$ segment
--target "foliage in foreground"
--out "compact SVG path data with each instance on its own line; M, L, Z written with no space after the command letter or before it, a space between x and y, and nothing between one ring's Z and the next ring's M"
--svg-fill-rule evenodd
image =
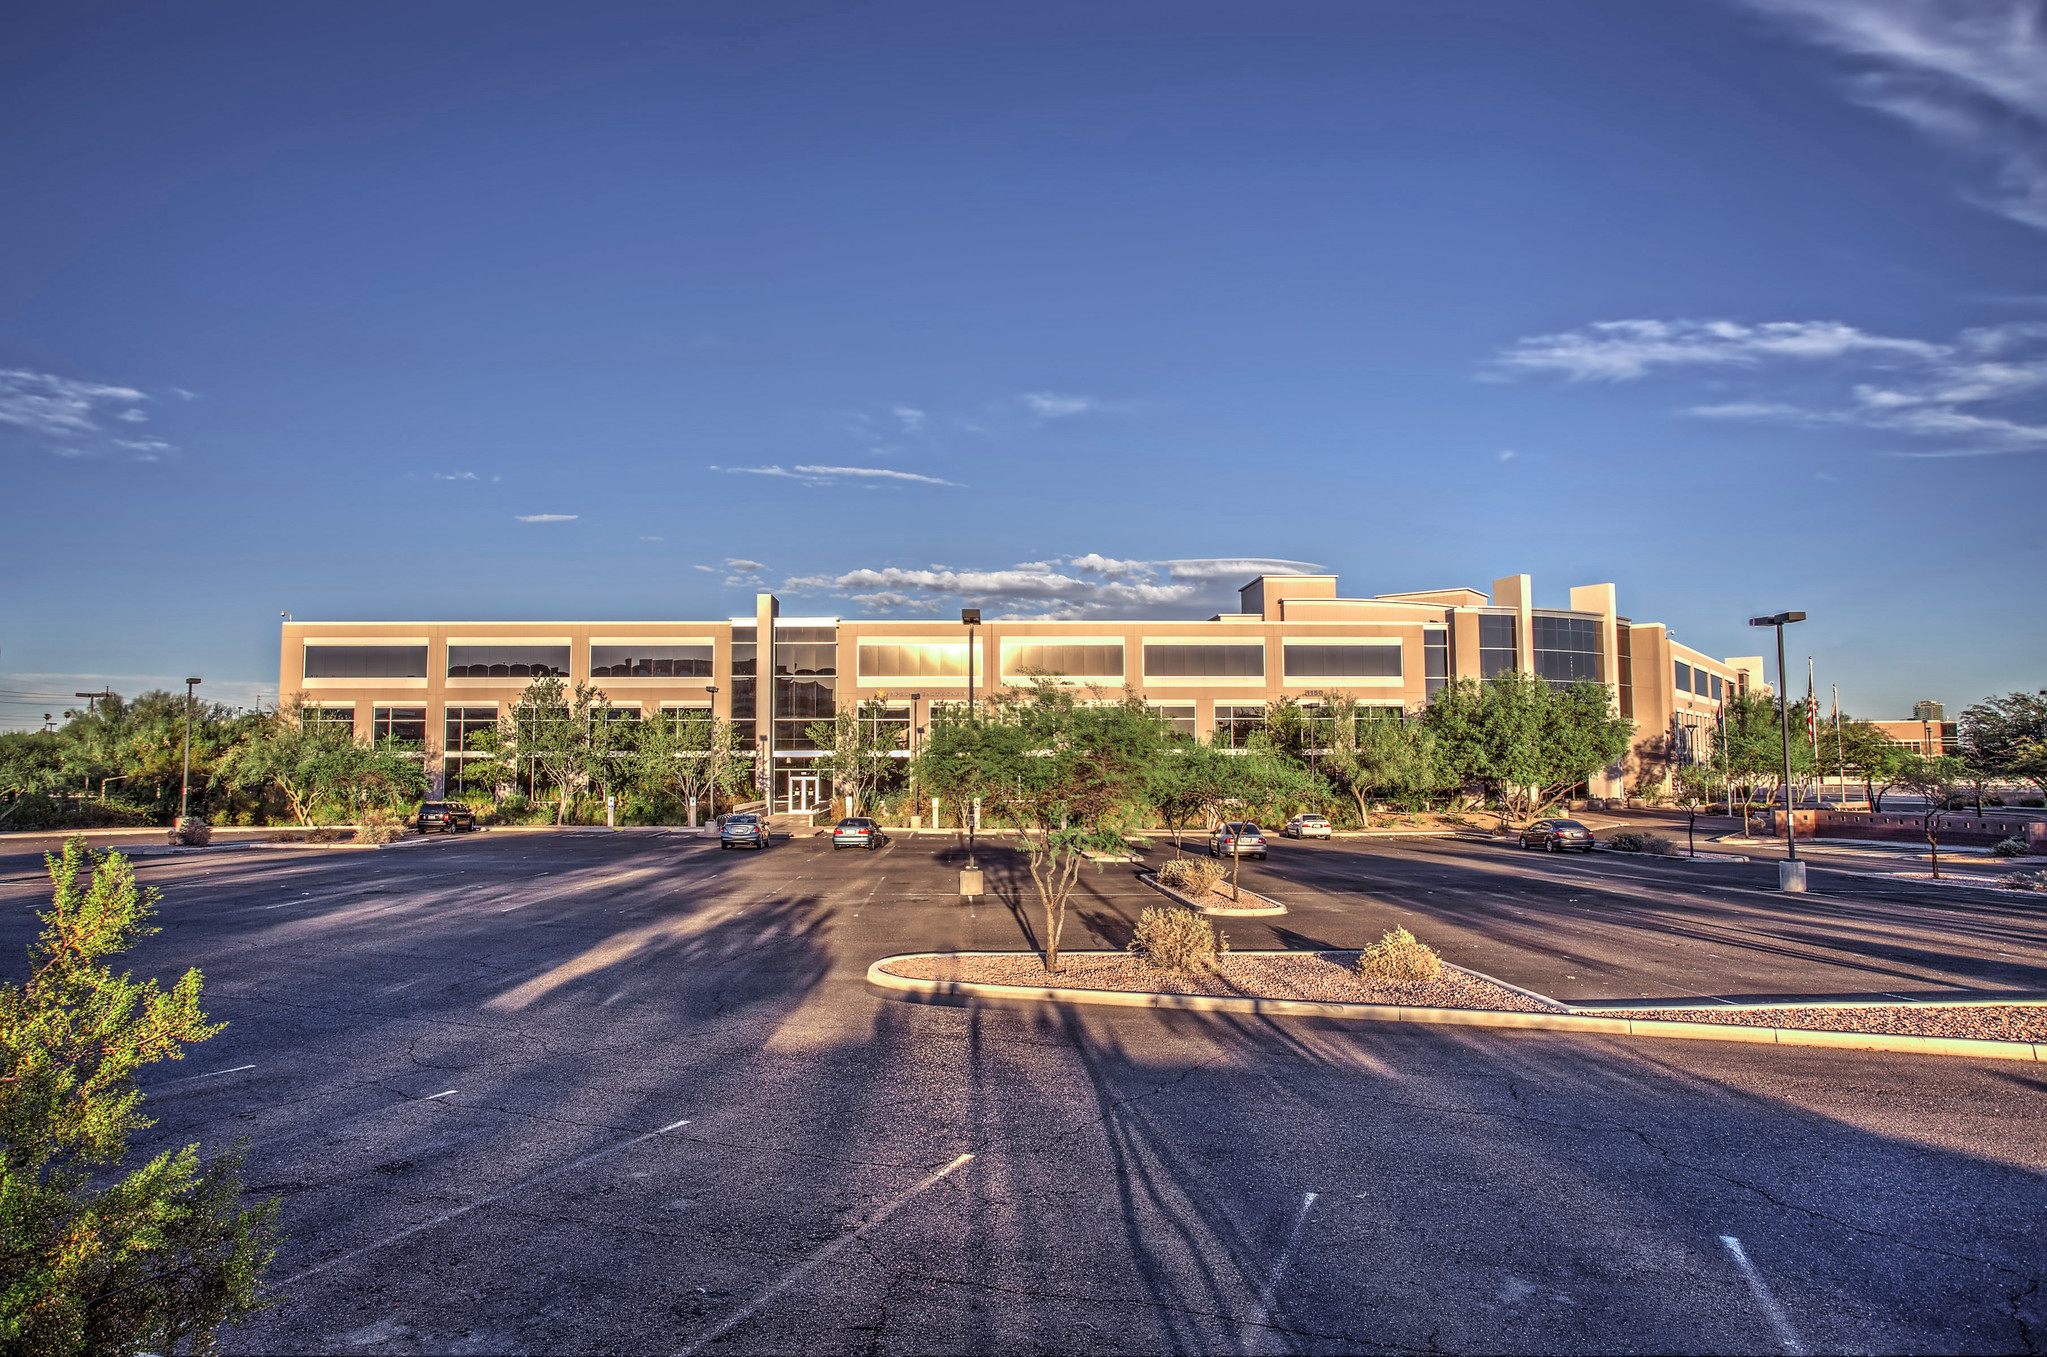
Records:
M1221 955L1229 951L1227 936L1194 911L1175 905L1148 906L1143 911L1128 950L1151 968L1182 973L1195 973L1213 969Z
M1425 981L1438 979L1442 973L1442 961L1434 950L1419 941L1404 927L1396 927L1360 953L1357 969L1360 978L1399 981Z
M242 1208L239 1149L202 1162L196 1144L163 1153L123 1177L109 1174L125 1155L130 1133L147 1127L134 1074L153 1061L182 1059L183 1049L220 1031L200 1010L201 973L189 969L168 992L112 971L105 963L148 935L157 892L139 892L129 863L118 854L94 855L75 837L47 859L54 890L25 984L0 984L0 1154L0 1348L12 1353L61 1354L209 1351L214 1330L259 1308L258 1281L273 1254L275 1200Z
M1157 876L1160 883L1198 900L1203 897L1220 882L1226 871L1221 863L1211 858L1178 857L1167 861L1158 869Z

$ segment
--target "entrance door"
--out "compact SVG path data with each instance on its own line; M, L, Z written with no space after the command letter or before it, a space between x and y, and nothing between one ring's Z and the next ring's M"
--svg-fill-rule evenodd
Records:
M820 790L820 777L813 775L790 775L788 782L789 790L788 803L790 812L807 812L815 810L819 804Z

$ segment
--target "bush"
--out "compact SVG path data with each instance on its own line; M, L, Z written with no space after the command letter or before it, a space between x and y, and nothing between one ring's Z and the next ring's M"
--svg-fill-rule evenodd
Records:
M1676 843L1661 836L1649 835L1642 838L1642 851L1653 854L1667 856L1681 856L1681 851Z
M2025 840L2015 837L2009 837L1994 845L1992 852L1999 857L2017 857L2030 855L2030 846Z
M1221 861L1207 858L1180 857L1169 860L1156 873L1161 884L1200 900L1225 876L1225 867Z
M186 816L177 820L175 825L169 832L169 841L172 845L193 846L205 846L210 843L211 827L199 817Z
M1608 841L1608 847L1615 851L1628 852L1645 852L1647 840L1644 835L1629 831L1622 831L1612 835Z
M1191 910L1174 905L1145 907L1128 950L1147 965L1156 969L1187 973L1213 969L1220 955L1229 951L1227 936L1211 926L1207 919Z
M382 808L371 807L361 814L354 842L379 845L392 842L404 836L408 827L405 822Z
M2019 800L2017 804L2022 807L2029 808L2047 808L2047 800L2040 797L2026 797Z
M2047 892L2047 870L2031 872L2016 872L2005 878L2001 884L2005 887L2011 889L2036 892Z
M312 842L323 843L341 842L349 837L350 831L335 827L322 826L311 830L306 837Z
M1383 934L1379 941L1364 949L1359 958L1357 969L1361 978L1401 981L1424 981L1438 979L1442 972L1442 961L1434 950L1419 941L1402 926Z

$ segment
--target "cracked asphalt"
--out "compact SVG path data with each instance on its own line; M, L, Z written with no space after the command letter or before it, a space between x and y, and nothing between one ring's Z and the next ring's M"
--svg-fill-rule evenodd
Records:
M1035 922L1009 908L1018 870L1004 849L984 850L996 895L962 904L949 842L906 838L873 855L802 841L750 855L681 836L485 834L374 852L256 850L140 860L139 875L164 893L162 928L132 958L142 975L203 967L208 1009L228 1031L145 1081L154 1126L137 1150L248 1140L250 1186L285 1202L274 1308L221 1338L226 1352L1753 1352L1786 1350L1771 1304L1804 1351L2028 1351L2046 1344L2047 1075L2028 1065L1851 1052L1085 1008L921 1005L868 990L866 965L892 951L1026 946ZM1410 841L1281 846L1244 875L1293 911L1230 926L1238 947L1356 945L1400 921L1481 971L1572 998L1819 992L2001 992L2047 988L2040 914L2000 900L1816 873L1804 900L1759 888L1771 869L1519 856L1488 844ZM1083 874L1066 945L1119 947L1149 894L1122 867ZM0 958L14 976L46 888L33 858L0 858Z

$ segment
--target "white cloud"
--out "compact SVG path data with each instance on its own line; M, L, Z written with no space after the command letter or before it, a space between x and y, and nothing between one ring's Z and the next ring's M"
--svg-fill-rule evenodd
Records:
M448 482L473 482L481 480L479 475L471 470L449 473L436 472L431 474L433 480Z
M639 540L644 541L657 542L665 540L661 535L641 535Z
M897 406L892 411L905 432L912 433L920 431L928 420L927 412L913 407Z
M0 424L12 426L44 442L49 451L68 459L130 453L134 460L155 461L174 448L160 438L128 438L113 436L106 423L145 424L150 416L141 406L151 398L135 388L83 381L24 369L0 369Z
M1608 321L1572 331L1523 339L1503 350L1498 368L1560 375L1569 380L1635 381L1666 369L1739 367L1752 371L1760 384L1788 367L1802 368L1801 389L1809 389L1812 375L1842 383L1838 404L1819 406L1772 398L1772 393L1683 407L1682 413L1701 418L1860 428L1948 442L1948 448L1916 455L1971 456L2047 450L2047 425L1968 408L2036 399L2047 394L2047 323L2027 321L1965 330L1946 342L1873 334L1838 321L1751 323L1681 320Z
M1503 463L1515 459L1518 455L1517 451L1510 449L1502 449L1497 454L1497 460Z
M749 474L792 479L814 486L828 485L841 478L908 482L957 487L960 483L936 477L882 468L841 466L799 465L792 470L775 463L766 466L744 467L727 467L712 465L707 469L734 474Z
M1034 414L1042 418L1053 419L1070 417L1085 413L1096 406L1096 401L1090 397L1046 391L1024 394L1017 399Z
M516 521L530 523L544 523L574 521L580 517L575 514L541 513L543 514L519 515L515 516Z
M947 599L1025 610L998 614L1011 620L1025 616L1072 619L1115 615L1196 616L1236 607L1235 588L1260 573L1308 573L1318 568L1310 564L1266 558L1195 558L1149 561L1127 560L1092 553L1073 558L1067 571L1053 569L1048 562L1031 562L1008 570L869 568L786 579L780 587L786 592L832 591L876 609L931 610Z
M691 567L695 570L708 573L716 573L716 568L708 565L698 564Z
M735 570L746 572L760 572L767 568L763 563L743 558L725 558L724 565Z
M2047 11L2035 0L1748 0L1749 4L1788 23L1811 40L1853 63L1846 80L1852 98L1909 123L1924 135L1988 166L1995 186L1985 197L1991 208L2025 224L2047 230Z

